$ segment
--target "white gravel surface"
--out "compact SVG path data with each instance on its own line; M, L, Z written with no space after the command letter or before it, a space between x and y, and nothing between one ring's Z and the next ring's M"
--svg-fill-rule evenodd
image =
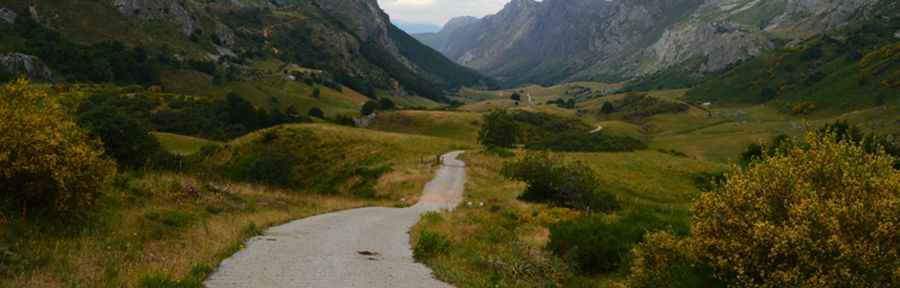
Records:
M205 283L208 288L229 287L320 287L324 288L377 287L421 287L453 287L434 279L430 269L423 265L414 262L409 244L409 230L425 212L457 207L462 198L465 180L465 164L456 158L463 152L457 151L442 155L443 164L432 181L427 184L418 204L409 208L388 208L378 207L357 209L311 217L269 229L261 236L248 241L246 248L224 261Z

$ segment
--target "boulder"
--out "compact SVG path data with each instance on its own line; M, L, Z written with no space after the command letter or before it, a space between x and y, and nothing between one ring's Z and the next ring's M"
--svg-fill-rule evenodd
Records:
M18 15L13 11L9 9L5 8L0 8L0 22L5 22L9 24L14 24Z
M11 53L9 54L0 54L0 70L13 75L26 75L30 80L45 81L54 81L54 77L52 72L41 59L34 56L18 53Z

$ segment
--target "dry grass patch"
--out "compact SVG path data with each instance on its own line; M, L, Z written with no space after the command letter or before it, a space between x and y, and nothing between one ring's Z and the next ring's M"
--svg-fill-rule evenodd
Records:
M252 185L229 183L214 184L189 177L165 173L151 173L140 177L120 179L116 188L108 194L104 208L96 213L90 222L76 227L53 227L30 223L9 224L1 227L5 241L20 260L7 265L0 265L0 274L8 280L0 283L0 287L134 287L144 278L150 275L164 275L174 280L200 276L199 282L220 261L240 249L244 240L258 234L267 227L296 219L333 211L381 203L343 197L299 194L284 190ZM191 275L197 271L204 275Z

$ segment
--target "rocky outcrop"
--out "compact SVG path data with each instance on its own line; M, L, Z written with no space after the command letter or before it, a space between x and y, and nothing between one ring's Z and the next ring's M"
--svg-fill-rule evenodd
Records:
M0 55L0 69L1 69L10 74L27 76L29 79L41 81L53 81L54 79L52 71L47 67L41 59L33 56L19 53L12 53L10 54Z
M764 51L773 48L774 44L762 34L742 26L727 22L706 22L681 25L665 32L657 42L647 49L645 54L649 60L644 63L640 70L641 74L653 73L700 57L701 62L697 68L700 72L708 72L721 70L736 62L758 55Z
M192 35L197 27L198 17L186 6L185 1L173 0L114 0L113 4L120 13L128 17L146 20L168 21L176 24L184 35Z
M780 15L772 20L766 28L767 31L783 34L784 36L797 38L802 37L808 37L841 27L854 18L860 17L865 13L867 8L876 8L872 6L879 0L786 0L785 11Z
M0 8L0 23L4 22L10 24L14 24L16 20L18 15L13 11L6 8Z

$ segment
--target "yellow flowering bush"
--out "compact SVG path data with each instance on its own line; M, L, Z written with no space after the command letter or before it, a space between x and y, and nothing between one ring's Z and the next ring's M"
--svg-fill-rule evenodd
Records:
M737 287L896 287L900 280L900 174L892 167L894 159L884 153L868 153L859 145L838 140L833 136L811 133L806 136L807 146L769 157L731 175L725 185L717 191L703 194L695 205L692 227L692 245L697 255L714 267L719 277Z
M0 212L13 213L24 216L37 215L70 215L94 203L102 186L115 174L115 164L105 158L98 142L91 140L83 129L79 128L56 101L43 91L31 88L26 80L20 79L0 86L0 206Z

